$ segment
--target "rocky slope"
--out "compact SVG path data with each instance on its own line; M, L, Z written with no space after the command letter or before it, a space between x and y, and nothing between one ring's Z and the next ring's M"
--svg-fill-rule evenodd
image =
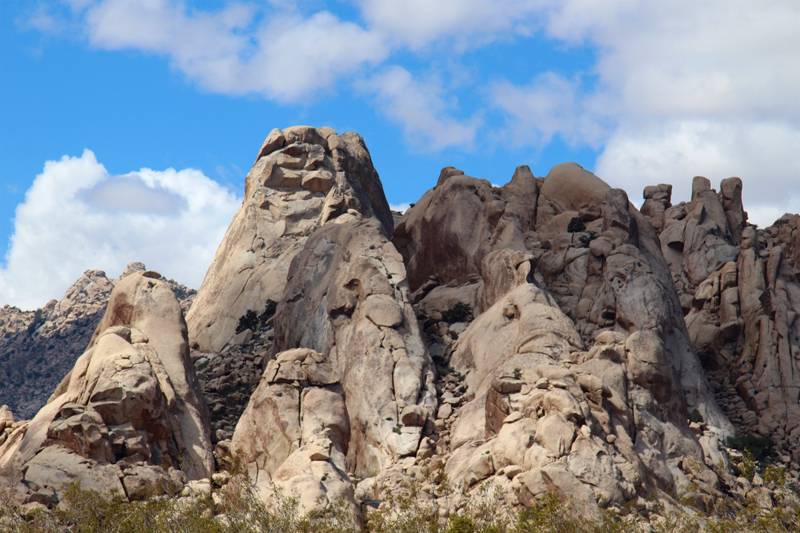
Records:
M111 293L117 280L109 279L103 271L91 270L84 273L66 292L62 300L53 300L41 309L27 312L8 306L0 307L0 405L7 404L18 417L30 418L45 404L53 389L70 370L89 342L102 316ZM195 292L172 281L168 281L185 308L188 309ZM130 272L147 270L141 263L133 263L127 267L123 277Z
M253 390L258 383L273 347L273 315L284 294L292 262L315 231L330 222L361 216L376 220L383 235L391 235L392 219L378 176L362 139L354 134L337 135L333 130L296 127L284 130L273 130L265 140L245 181L245 197L220 246L194 303L187 316L193 354L213 417L214 436L218 438L229 438Z
M56 504L72 482L77 481L85 488L107 495L133 500L164 494L176 494L186 481L211 477L213 466L208 419L188 354L186 328L181 308L170 287L158 274L135 272L122 279L113 290L103 317L87 349L54 392L50 400L31 421L16 425L0 447L0 481L15 490L24 502L49 505Z
M296 127L271 131L246 179L245 196L184 322L165 281L137 272L119 282L88 350L31 423L20 423L0 409L0 472L29 501L54 504L66 479L108 483L128 499L178 491L184 483L233 464L244 467L260 499L272 503L278 494L296 496L304 512L342 503L357 521L404 492L446 514L481 494L493 493L497 505L523 507L553 492L597 517L606 509L652 521L670 509L696 509L713 514L748 502L762 508L780 505L787 494L732 465L743 457L726 445L731 437L769 440L791 480L799 478L797 351L800 347L798 277L800 216L786 216L764 231L747 224L738 178L724 179L717 193L705 178L695 178L691 201L672 206L669 185L646 187L641 211L626 196L576 164L559 165L542 178L521 166L501 188L451 167L443 169L435 186L401 217L392 215L362 138L322 128ZM56 476L41 465L51 457L70 466ZM10 327L20 335L30 317L19 312ZM216 465L210 461L211 442L216 442Z

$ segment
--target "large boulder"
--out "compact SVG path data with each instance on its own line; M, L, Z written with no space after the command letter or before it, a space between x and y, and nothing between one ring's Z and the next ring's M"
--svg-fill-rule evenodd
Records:
M57 388L49 401L32 420L17 427L0 448L0 477L19 492L21 499L48 504L57 503L66 488L73 482L106 495L133 498L176 492L186 480L209 478L213 468L208 419L189 357L185 322L180 305L168 284L157 273L137 271L117 283L103 317L86 351ZM146 488L142 487L142 477L152 480Z
M330 222L343 217L361 216L375 220L384 234L391 235L393 221L380 181L363 140L355 133L336 134L332 129L299 126L270 132L259 151L255 162L246 178L244 202L231 223L187 317L192 354L212 416L213 437L217 440L229 438L272 353L273 319L277 303L283 298L292 261L315 231Z
M270 501L279 494L296 497L302 511L307 512L347 502L356 513L352 484L347 474L346 458L350 442L350 423L341 384L330 360L315 350L302 348L282 352L269 364L260 384L255 391L237 426L232 442L232 450L246 465L251 479L263 501Z
M274 314L276 358L269 364L233 435L233 450L258 477L257 486L266 499L274 487L296 494L304 510L317 509L344 495L347 501L353 502L353 477L372 477L402 458L416 455L426 423L433 417L436 405L433 370L411 306L405 271L400 255L386 237L378 220L346 216L317 230L290 264L286 291Z
M260 316L268 307L268 302L278 302L282 296L291 260L302 248L305 241L318 227L351 209L367 216L374 216L390 234L394 224L380 182L363 140L355 133L336 134L332 129L297 126L270 132L260 149L255 163L247 175L243 205L231 223L187 317L191 342L200 351L218 352L230 344L241 344L245 338L242 320L250 312Z
M480 278L481 262L490 251L500 249L525 249L525 234L533 228L536 217L536 207L540 182L534 178L529 168L524 166L517 169L512 180L505 187L494 187L487 181L465 176L462 171L449 167L442 170L437 186L425 194L403 217L394 234L394 243L402 254L408 269L411 288L415 290L433 276L441 284L458 283Z
M81 275L66 291L61 299L48 302L43 308L32 311L24 311L8 306L0 307L0 396L0 404L8 404L20 418L31 418L46 403L51 392L84 351L105 311L108 301L117 279L110 278L104 271L88 270ZM173 281L167 280L183 307L187 309L194 295L193 291ZM126 269L121 278L132 272L144 272L147 268L141 263L132 263Z

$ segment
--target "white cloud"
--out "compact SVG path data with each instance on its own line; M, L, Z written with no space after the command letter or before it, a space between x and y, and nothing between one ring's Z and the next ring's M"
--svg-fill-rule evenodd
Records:
M502 36L530 35L539 26L538 19L530 16L539 12L546 3L542 0L464 0L404 0L358 0L362 14L372 28L384 35L392 42L418 49L437 41L448 38L454 41L457 48L464 49L484 45Z
M218 10L202 10L180 0L70 0L93 46L106 49L129 49L164 55L174 68L207 89L227 94L255 93L271 99L304 102L334 87L340 80L363 80L359 86L388 120L400 125L413 147L432 151L472 146L480 128L497 128L517 142L543 148L556 136L573 145L603 146L596 166L609 182L625 185L633 199L652 181L673 181L677 198L685 194L692 174L706 174L715 179L734 174L744 177L746 200L751 211L770 216L766 205L800 211L800 204L781 191L794 184L800 113L800 3L796 0L676 0L668 2L626 0L352 0L359 21L319 10L320 2L272 0L258 4L227 2ZM420 77L419 72L433 73L449 60L470 69L460 52L530 35L543 31L555 46L586 46L597 58L588 72L533 72L527 84L483 79L479 60L470 79L454 88L434 76ZM500 125L491 122L493 116L473 107L466 109L450 95L457 93L467 102L481 99L505 117ZM415 67L387 66L406 59Z
M87 150L79 157L67 157L46 163L43 172L38 175L16 212L14 231L4 267L0 268L0 302L31 308L40 306L49 299L58 297L86 269L99 268L117 276L129 262L142 261L150 267L191 286L198 286L232 216L240 202L233 194L205 176L200 171L191 169L157 171L145 169L122 176L110 176L91 151Z
M504 112L509 122L507 130L511 142L515 144L525 143L543 146L551 142L556 135L573 145L587 144L596 145L603 139L604 131L597 115L588 108L589 103L580 95L579 80L569 80L553 72L546 72L536 77L529 85L520 86L504 81L494 83L490 88L491 101L493 105Z
M113 50L130 49L165 55L173 67L208 90L237 95L253 93L281 101L301 101L314 93L329 89L338 78L364 66L384 59L389 51L380 37L352 22L344 21L329 12L320 11L304 19L292 8L274 8L264 17L262 11L247 5L234 3L216 11L189 9L184 3L173 0L101 0L76 8L84 24L91 45L101 49Z
M673 183L673 203L689 200L691 190L691 178L696 175L703 175L718 183L721 179L732 176L743 177L745 205L752 221L762 227L769 225L786 212L800 212L800 191L796 191L800 176L796 153L800 143L800 129L784 122L750 122L690 121L672 121L657 127L638 126L631 128L621 127L612 135L597 162L597 173L613 185L625 188L633 195L640 196L644 184Z
M390 209L397 212L404 213L410 208L411 204L409 203L402 203L398 204L390 204Z
M409 143L417 149L428 151L440 150L446 148L469 148L474 144L477 133L482 124L482 119L478 114L462 120L453 117L452 113L456 107L455 102L448 100L444 88L435 79L423 80L416 80L407 69L397 66L392 66L362 84L363 88L374 97L382 113L402 127Z
M588 144L601 140L604 146L597 162L597 172L610 183L627 188L632 198L638 197L645 185L658 182L673 183L676 201L687 199L692 175L706 175L715 180L734 175L743 177L745 200L753 221L763 225L778 212L800 210L800 195L789 193L800 177L797 149L800 144L800 44L800 4L794 0L771 0L755 3L745 0L678 0L669 2L570 0L552 3L539 15L545 17L548 35L565 43L589 45L598 53L592 73L598 79L594 88L577 92L568 84L539 79L526 86L506 84L495 85L494 100L529 143L536 146L557 134L570 141ZM592 124L608 125L604 134L595 139Z

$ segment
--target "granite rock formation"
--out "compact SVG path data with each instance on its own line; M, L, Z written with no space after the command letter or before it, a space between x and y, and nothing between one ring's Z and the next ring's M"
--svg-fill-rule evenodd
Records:
M90 270L83 273L67 291L62 299L49 301L43 308L33 311L23 311L14 307L6 306L0 308L0 405L7 403L17 416L30 419L45 403L51 392L72 367L85 349L102 317L112 290L117 280L109 278L103 271ZM194 296L195 292L169 279L170 285L186 311ZM145 266L140 263L131 263L121 277L136 271L145 272Z
M742 201L742 182L738 177L723 180L717 193L706 178L694 177L691 201L671 206L668 194L664 198L664 223L660 238L663 253L670 267L674 283L679 292L691 341L702 361L720 404L739 432L771 439L779 453L792 455L795 460L800 459L800 449L797 444L800 433L800 324L796 312L800 307L800 292L797 231L800 225L798 216L785 215L772 226L763 230L748 224Z
M111 294L107 308L86 350L43 408L28 422L17 424L0 447L0 481L9 486L23 502L52 505L57 503L71 483L78 482L84 487L106 495L134 500L178 492L186 481L210 477L214 467L207 414L188 354L186 327L181 308L170 287L159 275L151 272L135 272L119 281Z
M11 409L0 407L0 475L28 501L53 505L70 479L131 499L176 492L189 480L204 480L228 463L244 465L259 497L268 502L280 494L296 497L302 510L311 512L342 501L357 519L406 491L436 506L442 514L461 507L472 496L492 492L504 506L526 506L547 493L557 493L598 517L604 508L648 518L671 507L716 511L745 502L772 505L771 490L734 474L729 438L755 435L769 440L792 477L800 478L799 380L800 216L787 215L766 230L750 225L742 203L742 180L729 177L716 192L706 178L695 178L691 200L673 206L670 185L647 186L640 210L620 191L576 164L558 165L542 178L523 165L502 188L446 166L432 189L403 214L391 213L363 139L324 128L295 127L270 132L247 176L243 205L231 224L185 321L167 283L151 273L136 272L119 281L84 355L31 422L16 421ZM30 328L28 314L7 312L6 328L14 339ZM91 301L98 306L108 281Z
M726 473L714 465L723 457L717 443L735 430L717 405L690 340L676 292L656 234L647 219L634 208L623 191L614 189L575 164L557 166L543 179L534 178L528 167L519 167L510 183L500 188L451 168L444 169L436 186L405 214L393 238L408 266L416 307L440 374L458 375L457 395L445 385L435 431L431 437L449 479L468 491L490 484L520 504L553 489L580 500L588 508L619 506L640 496L677 499L686 497L688 487L702 487L692 496L712 507ZM697 415L704 421L701 429L690 430L689 419ZM370 495L379 498L378 482Z
M258 383L273 347L273 315L284 294L292 261L315 231L331 221L357 216L374 219L383 234L390 235L393 227L392 217L379 180L363 140L357 135L350 133L339 135L330 129L299 126L270 132L259 151L255 163L246 177L244 202L227 231L187 317L193 354L213 418L214 436L218 439L230 438L251 393Z

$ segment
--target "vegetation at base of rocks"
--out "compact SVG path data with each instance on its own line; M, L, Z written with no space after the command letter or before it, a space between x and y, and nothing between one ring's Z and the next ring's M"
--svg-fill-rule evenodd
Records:
M634 513L626 517L608 513L592 519L579 509L571 509L554 494L546 494L530 507L514 512L502 505L498 499L486 494L472 500L456 512L440 513L433 503L412 495L388 499L377 509L369 511L361 528L356 525L346 505L333 506L323 511L301 516L295 499L280 497L268 507L257 496L248 482L241 478L235 478L213 497L209 495L187 498L160 498L131 503L107 499L95 492L82 490L76 485L69 488L58 507L52 510L19 507L0 492L0 530L24 533L152 533L161 532L188 533L295 533L395 532L406 533L613 533L645 531L660 533L677 533L686 531L774 533L800 530L800 509L789 507L764 511L754 503L726 516L712 517L693 514L654 515L648 523Z
M726 446L740 451L744 453L749 452L756 461L762 461L767 459L773 454L772 443L769 438L748 434L730 437L726 441Z
M769 485L774 485L778 487L782 487L786 485L787 477L787 473L784 467L776 465L767 465L765 468L762 476L765 483Z
M465 322L467 323L472 321L474 317L472 308L469 305L459 302L450 309L443 312L442 315L442 320L450 324L461 322Z
M259 314L252 310L248 310L239 320L236 330L236 334L239 334L249 329L254 332L258 331L264 328L275 313L277 307L277 303L271 300L267 300L264 311L260 314Z

